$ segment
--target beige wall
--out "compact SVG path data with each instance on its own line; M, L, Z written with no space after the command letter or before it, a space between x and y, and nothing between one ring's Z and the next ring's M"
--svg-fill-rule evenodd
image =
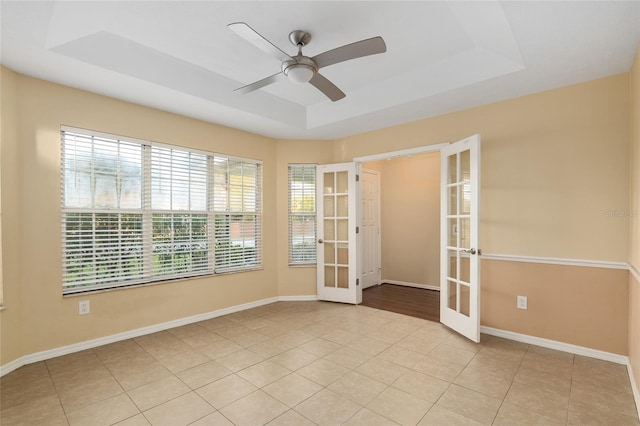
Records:
M410 157L404 157L364 164L363 167L378 170L381 174L381 236L382 280L392 280L424 285L439 286L440 238L440 154L435 152Z
M631 147L630 154L631 162L630 185L630 248L629 263L634 267L636 272L640 272L640 48L639 46L630 75L630 114L631 118L630 133ZM629 356L635 378L636 384L640 385L640 282L634 278L633 274L629 274Z
M0 149L2 153L0 160L1 183L0 194L2 198L2 261L3 303L8 308L0 313L0 366L23 355L22 301L19 283L19 235L21 224L19 198L20 194L17 185L19 169L18 160L17 115L17 105L18 75L0 65Z
M623 74L359 135L336 141L334 149L335 161L346 161L356 157L457 140L479 132L482 138L481 248L485 254L497 254L623 262L627 262L629 237L629 220L606 212L627 210L629 195L629 75ZM510 262L482 261L482 324L493 327L576 344L622 354L627 354L628 277L625 271L575 267L553 268L543 263L533 264ZM571 319L589 319L593 312L600 312L600 323L595 329L580 325ZM529 310L515 311L517 295L530 296ZM607 304L595 309L602 300Z
M610 269L505 261L483 260L482 265L482 292L481 315L483 325L500 329L577 345L623 355L627 355L628 323L628 271L621 269ZM528 299L528 310L516 309L516 295L526 295Z
M345 161L356 157L461 139L478 132L482 137L482 175L481 244L483 252L488 253L627 262L628 219L607 217L606 212L615 209L626 210L629 188L628 169L629 101L628 74L615 76L393 127L336 141L336 161Z
M276 142L271 139L127 103L19 75L15 84L17 108L15 117L17 137L16 169L3 169L3 206L15 205L5 211L5 261L10 267L5 273L5 288L7 311L3 313L3 364L23 355L211 311L222 308L277 296L276 243ZM60 201L60 124L263 160L264 214L263 221L264 269L259 271L202 278L75 297L63 298L61 292ZM23 313L19 326L6 324L12 311L21 309L17 292L21 292ZM78 316L78 301L85 299L91 301L91 315ZM3 137L3 166L11 160L12 153L6 151ZM6 191L9 182L16 195Z
M27 354L278 295L293 296L315 294L315 269L287 267L286 164L290 162L339 162L366 155L461 139L473 133L482 133L482 248L485 253L570 258L626 262L629 257L629 219L606 216L607 210L627 210L629 203L629 74L620 75L334 141L279 141L206 123L29 78L3 69L2 106L16 126L2 127L2 182L4 279L7 310L0 313L2 332L1 365ZM77 313L78 297L61 298L59 128L61 124L264 160L264 270L90 295L92 314L80 317ZM590 308L607 294L604 325L626 332L628 318L620 319L628 309L629 284L627 276L615 270L601 270L596 280L589 276L590 268L549 269L539 264L533 272L523 264L493 261L483 276L483 324L507 330L521 330L520 316L498 315L488 306L513 311L516 295L529 291L530 303L526 331L539 337L554 338L622 354L626 346L616 337L582 328L581 335L563 321L563 315L583 319ZM565 313L552 306L558 293L579 298L563 305ZM554 323L561 331L549 326L549 316L559 319ZM548 299L544 304L536 301L542 294ZM502 270L514 279L505 281ZM37 269L29 262L38 258ZM526 272L535 278L521 279Z
M321 140L312 141L308 140L297 141L287 140L279 140L277 144L277 205L278 275L278 292L280 296L315 296L317 292L316 287L316 275L317 269L313 266L301 266L289 267L288 262L288 183L287 165L293 163L308 163L327 164L332 162L333 152L333 145L331 141Z

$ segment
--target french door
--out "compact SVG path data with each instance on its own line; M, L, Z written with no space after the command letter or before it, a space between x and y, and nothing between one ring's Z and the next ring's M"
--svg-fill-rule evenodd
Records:
M319 165L317 171L317 210L318 214L317 229L317 296L322 300L354 304L361 303L362 293L359 287L357 249L357 206L357 184L356 179L357 171L355 163L343 163L339 164Z
M479 219L480 163L480 135L475 135L442 148L441 153L441 268L440 291L440 322L475 342L480 342L480 278Z

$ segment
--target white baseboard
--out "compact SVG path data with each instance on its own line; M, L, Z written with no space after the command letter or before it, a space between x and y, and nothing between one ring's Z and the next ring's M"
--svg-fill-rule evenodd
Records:
M630 362L628 362L627 365L627 370L629 377L636 406L636 407L639 419L640 417L640 394L634 374L633 369L633 368Z
M310 295L288 296L280 296L278 297L278 301L316 301L318 300L318 296L314 294L315 295Z
M282 300L291 300L277 297L273 297L217 310L149 326L107 336L60 347L31 354L25 355L4 365L0 365L0 378L21 366L96 347L173 328L194 323L245 310L273 303ZM295 299L298 300L318 300L314 295L314 299L307 299L311 296L298 296L306 299Z
M440 291L440 287L438 286L428 285L408 282L393 280L384 279L381 283L385 283L397 285L410 287L426 289L431 290Z
M589 348L552 340L494 328L485 326L481 326L481 333L504 338L516 341L557 350L574 354L626 365L630 364L627 356L612 353Z

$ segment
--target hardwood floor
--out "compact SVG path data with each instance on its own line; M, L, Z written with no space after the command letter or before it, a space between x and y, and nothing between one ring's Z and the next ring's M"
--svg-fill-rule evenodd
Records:
M440 300L440 295L438 291L415 288L384 283L378 286L369 287L363 291L363 301L362 305L403 314L433 321L439 322Z

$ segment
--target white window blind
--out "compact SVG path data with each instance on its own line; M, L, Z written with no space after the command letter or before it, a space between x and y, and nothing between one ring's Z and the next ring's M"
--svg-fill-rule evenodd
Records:
M227 272L239 269L255 268L261 266L261 234L262 212L261 185L262 177L261 164L248 162L230 158L214 157L213 207L215 218L215 272Z
M293 265L310 264L316 264L316 165L308 164L290 164L288 168L288 177L289 199L288 205L289 217L289 264Z
M61 130L63 294L146 283L233 270L254 269L261 266L260 242L261 204L261 163L253 160L235 159L220 155L67 128ZM218 190L215 183L219 176L225 176L225 187ZM224 230L218 226L218 214L227 226ZM213 197L225 198L219 207Z

